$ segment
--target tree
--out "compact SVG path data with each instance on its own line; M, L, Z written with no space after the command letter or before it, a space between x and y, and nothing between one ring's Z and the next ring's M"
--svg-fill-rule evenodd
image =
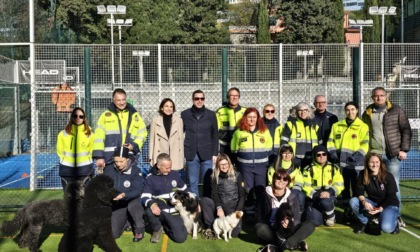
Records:
M267 4L266 0L262 0L259 3L258 8L258 12L257 33L257 44L269 44L271 43L270 39L269 26L269 18L268 13Z
M287 29L277 35L277 42L282 43L344 43L344 29L343 25L344 21L344 10L342 0L283 0L280 6L280 16L284 17Z
M257 19L258 5L255 1L251 0L244 0L236 4L232 4L228 5L228 25L237 26L256 26L257 22Z

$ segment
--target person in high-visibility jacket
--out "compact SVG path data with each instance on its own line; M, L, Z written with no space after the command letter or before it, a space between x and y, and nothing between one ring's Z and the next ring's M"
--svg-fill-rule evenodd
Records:
M269 131L263 121L261 116L256 108L248 108L245 112L243 117L240 121L238 127L233 136L231 143L232 152L236 157L239 171L243 174L245 183L245 189L248 194L247 206L251 206L255 203L251 189L254 189L257 198L263 192L266 185L266 178L269 154L272 148L273 142Z
M308 165L312 162L312 149L319 144L318 135L318 131L319 127L313 119L313 112L309 105L304 102L299 102L294 108L295 114L290 115L284 127L282 134L281 141L281 145L288 144L292 147L295 154L295 162L301 169Z
M228 90L227 95L227 104L219 108L216 112L216 116L218 125L219 143L219 153L228 155L233 163L236 164L235 155L232 155L231 150L230 144L232 139L233 134L237 128L237 124L242 117L246 109L239 104L240 94L239 88L233 87Z
M348 201L351 197L356 187L358 175L364 168L364 159L369 150L369 127L362 120L358 118L358 105L353 102L347 102L344 107L346 115L346 118L334 124L333 125L328 141L327 147L330 154L331 161L336 164L339 163L344 180L344 189L342 193L342 199Z
M280 130L280 134L278 137L280 138L282 129L282 127L278 120L275 117L275 113L276 111L274 105L270 104L266 104L264 107L262 112L263 116L263 120L267 127L270 132L271 136L273 139L273 145L272 150L270 153L269 160L269 164L271 164L275 162L277 155L278 150L280 146L280 140L279 138L277 146L274 144L275 140L274 141L277 131Z
M123 146L127 148L135 155L139 153L141 148L147 137L147 131L146 126L141 116L131 104L127 103L126 92L122 89L119 88L114 90L113 95L113 101L109 106L107 110L102 113L98 120L95 132L95 139L93 151L93 156L96 160L97 172L101 173L103 169L109 167L113 170L113 151L118 146Z
M342 175L339 167L327 161L328 152L326 147L322 145L319 145L313 148L314 161L309 165L304 168L303 175L304 184L303 189L307 197L308 208L307 209L307 216L308 220L311 220L318 226L322 224L324 220L324 214L326 220L325 225L330 226L334 226L335 222L334 203L336 199L340 194L344 188Z
M289 187L291 190L292 194L295 194L299 201L301 214L303 213L305 205L305 195L302 190L303 184L303 176L301 172L300 168L295 166L293 151L293 149L290 145L286 144L281 146L281 147L278 151L277 158L274 164L269 167L267 172L267 176L268 186L272 185L273 174L278 170L286 170L288 174L289 174L291 178L291 182L289 183Z
M88 123L84 110L79 107L77 107L72 110L71 117L64 130L59 133L57 139L56 152L60 159L59 170L59 175L61 178L62 187L65 190L68 183L77 180L87 182L92 175L93 163L92 152L94 141L94 134Z

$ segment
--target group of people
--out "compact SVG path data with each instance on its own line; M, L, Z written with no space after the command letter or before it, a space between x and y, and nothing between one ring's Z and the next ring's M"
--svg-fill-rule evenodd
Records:
M290 115L283 126L275 117L275 107L271 104L265 104L262 115L255 107L245 108L239 104L240 90L234 87L227 91L227 103L214 112L205 107L205 93L199 89L192 93L192 106L177 115L174 101L166 97L160 104L158 114L150 123L149 146L149 160L152 168L145 180L136 166L136 157L148 135L145 123L139 113L126 100L126 92L122 89L114 90L112 104L100 115L94 134L88 123L83 108L75 108L65 129L59 134L57 142L57 153L60 157L60 171L63 187L72 180L85 180L92 176L93 159L98 173L104 173L114 178L115 186L121 193L115 200L113 216L113 231L116 238L120 236L127 222L132 223L135 243L144 237L143 212L148 216L153 232L151 242L158 242L163 231L175 242L184 242L187 236L185 227L170 202L170 197L175 190L189 190L200 198L205 230L209 230L215 218L227 215L237 210L247 209L256 210L256 235L267 243L275 243L280 250L291 249L308 250L308 245L304 241L321 223L333 227L335 220L334 205L339 194L348 206L348 213L354 213L360 221L360 226L355 229L356 234L364 232L368 220L366 215L378 217L382 230L388 233L398 233L401 207L399 188L400 162L405 159L410 148L411 130L407 117L403 109L387 100L385 88L377 87L372 92L373 104L369 105L360 120L358 105L351 101L343 106L347 117L338 122L338 117L326 110L327 102L325 95L317 95L314 100L314 110L308 103L300 102L290 110ZM241 222L235 229L231 236L237 236L241 229ZM292 216L289 220L285 205L290 205ZM202 177L203 189L201 195L198 186ZM189 188L185 183L188 174Z

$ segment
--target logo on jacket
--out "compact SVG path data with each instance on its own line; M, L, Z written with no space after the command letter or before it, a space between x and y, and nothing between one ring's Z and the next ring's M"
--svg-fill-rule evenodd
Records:
M106 112L105 115L106 117L110 117L112 115L111 112Z
M131 186L131 182L129 180L125 180L123 184L125 188L129 188Z
M266 138L262 137L260 138L260 142L264 144L265 143L265 139Z
M296 135L297 138L301 138L301 133L299 132L297 132Z
M174 187L177 187L177 181L176 180L172 180L171 184L173 188Z
M331 179L328 181L328 185L332 185L333 181Z
M352 134L351 138L352 136L352 139L356 139L357 137L357 135L356 134Z
M137 115L135 115L135 120L136 122L140 120L139 119Z

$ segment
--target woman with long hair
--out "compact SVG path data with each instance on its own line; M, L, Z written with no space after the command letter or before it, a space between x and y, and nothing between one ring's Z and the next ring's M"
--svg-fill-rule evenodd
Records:
M154 167L157 157L160 153L166 153L170 155L172 162L172 170L178 171L183 178L184 162L184 143L183 122L180 116L174 114L176 108L172 99L168 98L164 98L159 105L158 113L159 115L153 118L150 126L149 153L150 165Z
M221 154L217 157L216 164L211 177L211 198L205 197L201 198L201 204L204 220L204 226L205 230L203 233L204 236L210 232L211 232L211 227L216 217L220 218L228 215L236 211L242 211L245 200L244 180L241 173L235 170L228 155L226 154ZM232 230L232 237L237 237L241 230L241 222Z
M232 153L236 155L238 170L243 174L245 182L245 188L248 195L248 200L247 205L250 206L254 205L253 193L250 190L255 189L256 199L263 192L266 184L266 178L269 154L272 149L273 142L269 131L264 123L262 118L256 108L251 107L251 108L246 109L242 118L239 122L238 128L234 133L231 143L231 147Z
M92 174L93 164L92 154L94 139L93 131L89 125L84 111L81 107L77 107L72 110L71 116L64 130L63 130L58 134L57 141L56 152L60 159L59 172L61 179L63 189L65 190L67 184L76 180L88 182Z
M387 171L385 164L379 154L369 153L365 159L363 172L360 173L356 186L355 195L350 201L350 206L360 222L360 225L353 231L357 234L363 233L369 220L365 215L366 213L371 216L378 216L381 230L386 233L398 234L399 232L398 218L399 212L399 201L397 195L398 190L396 182L392 174Z
M296 195L291 192L290 187L292 180L287 170L279 169L272 174L272 182L271 186L267 186L258 203L257 208L257 221L255 228L257 237L262 240L265 244L275 244L274 249L271 245L267 245L267 251L280 251L291 250L308 251L308 245L304 240L315 231L315 224L310 221L301 222L301 218L299 202Z

